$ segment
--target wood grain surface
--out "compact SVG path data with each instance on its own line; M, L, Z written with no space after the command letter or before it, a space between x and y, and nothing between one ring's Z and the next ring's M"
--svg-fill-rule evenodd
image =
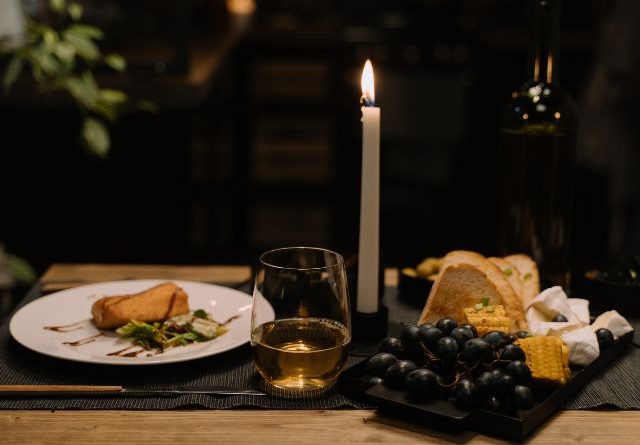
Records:
M393 444L498 444L507 442L466 430L447 430L437 423L416 423L366 410L333 410L321 411L299 410L280 411L251 409L247 410L102 411L33 411L11 410L0 411L0 444L98 444L116 443L120 445L148 443L161 444L268 444L287 445L360 443ZM568 444L627 444L640 443L640 411L560 411L529 437L526 443L555 445ZM74 285L100 281L139 278L162 278L227 283L239 282L250 277L249 267L226 266L141 266L84 264L80 265L53 265L42 279L43 284L52 283ZM397 282L397 271L389 269L385 275L386 283L392 285Z
M184 266L162 265L132 265L110 264L53 264L45 273L41 279L43 291L50 292L86 284L97 282L133 279L167 279L193 281L197 281L227 285L236 285L251 279L251 269L247 266Z
M447 431L378 415L373 411L357 410L305 411L286 411L242 410L220 411L182 410L174 411L0 411L0 443L7 444L105 444L116 443L120 445L148 443L161 444L268 444L283 445L330 444L362 444L366 443L385 444L502 444L507 442L468 431ZM545 424L528 439L526 443L555 445L570 444L636 444L640 431L640 411L603 412L584 411L564 411Z

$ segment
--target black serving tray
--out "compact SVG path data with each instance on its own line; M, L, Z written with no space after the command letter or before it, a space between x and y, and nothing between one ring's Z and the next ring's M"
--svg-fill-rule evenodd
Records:
M364 397L382 411L405 414L409 419L426 420L442 420L448 425L454 424L488 434L514 440L522 440L541 424L597 373L604 369L617 357L625 352L633 339L633 331L617 339L615 343L602 351L597 359L586 367L572 367L572 376L567 384L547 393L541 393L536 390L537 402L532 409L511 414L506 414L480 409L470 411L462 409L449 401L437 399L425 401L417 401L409 397L407 392L388 388L381 384L373 384L369 382L371 376L367 372L367 359L342 372L338 387L341 392L354 396Z

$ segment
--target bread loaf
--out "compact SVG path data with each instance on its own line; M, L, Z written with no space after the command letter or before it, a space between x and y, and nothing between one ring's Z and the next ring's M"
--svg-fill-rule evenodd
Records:
M475 305L484 298L488 298L490 306L502 304L510 321L510 329L514 331L527 329L523 304L504 274L497 266L478 253L467 251L453 251L446 255L443 261L443 266L432 288L418 324L435 321L444 317L452 317L462 321L464 317L463 308Z
M495 257L486 258L500 269L518 297L522 301L524 307L523 286L523 280L517 268L503 258Z
M524 309L526 310L532 301L540 292L540 282L538 269L535 261L527 255L523 254L515 254L504 257L504 259L512 265L519 273L522 278L523 285L522 298Z

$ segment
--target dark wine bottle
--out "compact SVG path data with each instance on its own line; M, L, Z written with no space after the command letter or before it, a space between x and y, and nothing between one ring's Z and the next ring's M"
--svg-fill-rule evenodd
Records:
M526 82L511 97L502 114L500 133L501 207L499 240L503 254L526 252L538 263L543 287L554 285L568 286L570 278L569 262L577 119L577 110L575 104L569 96L557 83L558 62L558 42L560 11L560 0L531 0L532 12L530 61Z

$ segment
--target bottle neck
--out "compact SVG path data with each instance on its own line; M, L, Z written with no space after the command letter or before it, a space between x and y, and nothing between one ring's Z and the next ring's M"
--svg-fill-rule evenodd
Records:
M560 0L532 0L533 14L531 33L530 62L529 66L528 78L536 82L540 82L553 83L557 75L558 67L558 42L560 11Z

